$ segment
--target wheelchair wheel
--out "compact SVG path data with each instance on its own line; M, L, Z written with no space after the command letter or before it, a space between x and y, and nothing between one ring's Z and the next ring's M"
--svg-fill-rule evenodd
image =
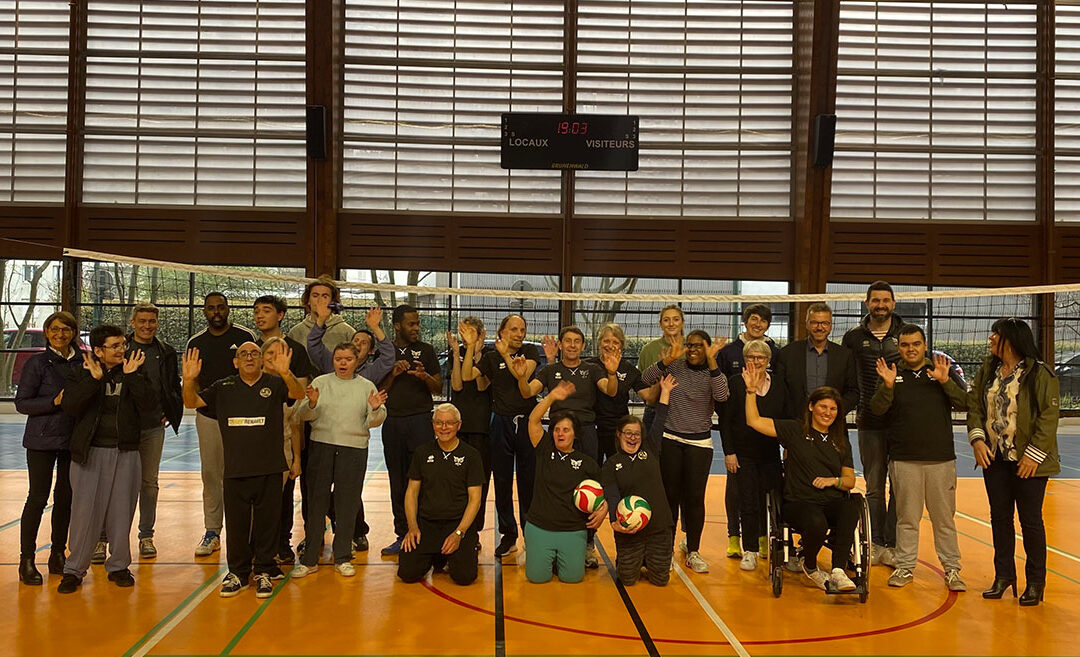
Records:
M766 529L768 533L768 563L770 583L774 597L780 597L783 587L783 575L785 559L785 546L783 533L779 515L779 504L770 491L766 497Z
M871 525L869 505L864 496L856 493L861 504L859 522L857 526L855 540L853 546L854 559L856 568L856 584L858 588L860 603L865 603L869 595L871 560Z

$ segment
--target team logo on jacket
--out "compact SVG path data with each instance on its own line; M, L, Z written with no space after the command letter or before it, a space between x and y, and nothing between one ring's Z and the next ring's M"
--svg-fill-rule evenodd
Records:
M433 463L435 462L434 457L434 455L429 455L427 458L426 462L429 463Z
M582 464L582 459L576 459L578 460L571 459L571 466L573 470L579 470Z
M259 394L262 398L269 398L272 393L271 389L268 387L264 387L260 389Z
M615 470L618 471L624 468L622 463L616 463L615 466Z
M506 368L506 363L504 362L500 362L498 365L498 369L503 370L507 369Z
M616 372L617 379L620 381L625 381L627 374L623 372Z
M411 355L414 360L416 360L420 359L421 355L421 351L416 351L410 350Z
M897 375L895 379L895 383L903 383L904 381L903 376L901 375Z
M648 456L647 452L643 450L639 450L638 457L641 460L647 460Z
M455 456L453 457L454 465L456 466L460 466L464 464L465 458L466 457L461 457Z
M562 373L560 372L555 372L554 374L554 378L557 380L561 380L562 378Z

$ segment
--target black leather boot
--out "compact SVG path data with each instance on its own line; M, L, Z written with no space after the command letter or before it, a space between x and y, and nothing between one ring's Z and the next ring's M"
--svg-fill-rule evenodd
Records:
M1038 583L1028 582L1026 586L1025 590L1019 599L1019 606L1037 606L1043 599L1045 583Z
M36 568L33 555L26 557L20 557L19 574L19 578L24 584L31 585L41 585L43 581L41 574Z
M986 599L1000 599L1006 590L1011 587L1015 598L1017 593L1016 579L996 578L990 588L982 592L982 597Z
M63 551L52 551L48 561L48 573L55 575L62 575L66 564L66 557Z

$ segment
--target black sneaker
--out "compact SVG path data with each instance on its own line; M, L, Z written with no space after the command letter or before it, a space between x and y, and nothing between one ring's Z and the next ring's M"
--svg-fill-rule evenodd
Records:
M517 552L517 537L504 535L494 552L495 557L501 558Z
M116 583L117 587L132 587L135 583L134 577L128 569L125 569L120 571L110 572L108 575L108 580Z
M68 594L76 592L81 583L81 578L72 574L64 574L59 585L58 584L57 592L63 594Z
M258 573L254 576L256 588L256 598L268 598L272 596L274 588L270 576L266 573Z
M224 579L220 591L220 597L226 598L235 596L248 587L247 581L241 581L239 577L232 573L228 573Z
M267 572L271 580L275 580L277 581L284 580L286 576L282 570L276 565L269 568Z
M277 565L290 565L295 563L295 556L291 549L292 548L283 548L275 555L274 560Z
M352 544L352 552L365 552L369 550L369 542L367 536L361 536L353 539Z

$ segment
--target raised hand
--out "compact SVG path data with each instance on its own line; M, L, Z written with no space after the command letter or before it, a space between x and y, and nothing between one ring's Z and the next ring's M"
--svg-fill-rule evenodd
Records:
M368 402L370 410L374 410L385 404L387 397L387 391L379 391L377 390L369 394Z
M130 374L135 372L145 362L146 358L145 354L141 349L136 349L129 354L124 360L122 370L124 374Z
M741 373L748 394L752 392L756 393L763 381L764 377L764 369L759 367L756 363L746 363Z
M365 316L365 323L370 330L375 331L376 328L380 326L383 315L383 310L378 307L373 307L368 310Z
M201 372L202 362L199 356L199 352L198 348L192 347L182 356L182 378L185 380L192 380L197 378Z
M462 342L467 346L474 345L478 342L478 333L475 327L465 322L460 322L458 326L458 333L460 334Z
M548 363L554 363L559 350L559 346L558 343L554 337L550 335L545 335L542 339L542 346Z
M314 316L316 322L320 327L325 325L325 323L331 314L331 310L329 306L329 301L325 300L321 297L311 298L311 311Z
M446 337L449 354L452 358L458 358L460 354L460 345L458 340L452 331L446 331Z
M503 339L500 334L495 341L495 347L497 352L504 357L509 356L510 352L510 347L508 342Z
M564 400L574 393L576 389L575 385L568 381L562 381L548 393L548 397L552 397L555 400L559 401Z
M660 387L661 391L670 393L678 384L676 378L670 374L666 374L659 382Z
M878 375L883 381L886 387L891 388L894 386L897 375L897 370L895 364L886 364L885 359L879 357L875 364L876 371Z
M949 358L943 354L935 354L933 357L933 368L930 372L930 376L938 382L943 384L947 382L949 378L950 366L951 364Z
M511 373L515 378L520 379L526 377L528 370L527 371L528 362L524 355L513 357L510 360L510 367Z
M292 357L292 349L286 344L282 350L269 352L264 359L264 367L271 373L281 374L289 370Z
M705 344L705 350L707 359L714 361L722 348L726 345L727 339L725 338L717 338L712 340L711 344Z
M104 374L101 364L97 360L90 352L83 352L83 368L89 371L94 379L101 380Z
M605 351L602 356L602 361L608 374L616 374L621 363L622 357L621 349L614 349L609 351Z
M680 341L673 341L668 348L662 350L662 359L665 364L669 365L676 360L685 356L686 350L684 344Z
M320 393L318 389L312 385L308 385L306 389L306 396L308 400L310 408L315 408L317 405L319 399Z

